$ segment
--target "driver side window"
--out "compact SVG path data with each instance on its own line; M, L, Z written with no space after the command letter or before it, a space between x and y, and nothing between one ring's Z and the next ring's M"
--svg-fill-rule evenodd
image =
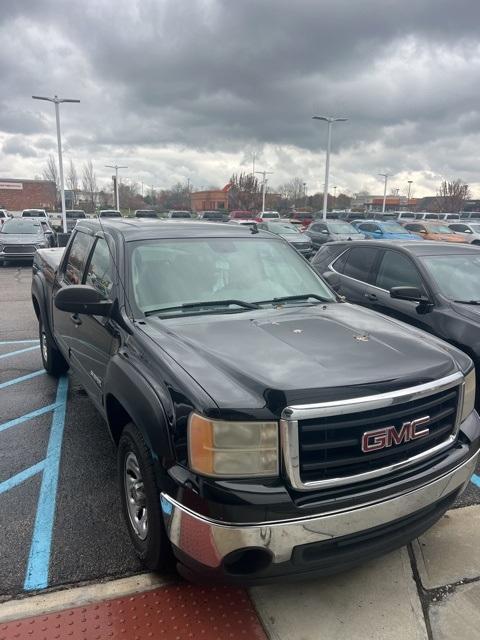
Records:
M113 271L111 257L109 247L106 240L102 238L98 238L88 266L85 283L97 289L104 297L109 298L113 285Z
M384 254L377 273L376 286L389 291L391 288L399 286L410 286L417 287L424 295L426 293L421 276L413 262L407 257L396 251L391 251L387 250Z
M93 243L93 237L83 232L77 231L71 244L65 268L64 277L65 281L73 285L77 285L82 283L83 274L88 256Z

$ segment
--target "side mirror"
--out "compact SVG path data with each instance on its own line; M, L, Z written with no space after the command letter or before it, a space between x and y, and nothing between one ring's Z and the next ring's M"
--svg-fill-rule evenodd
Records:
M398 286L390 289L390 298L405 300L415 302L424 302L425 299L421 291L417 287L409 286Z
M374 235L382 236L383 234L382 230L378 229L375 229L373 232Z
M63 311L88 315L109 316L112 309L112 302L104 298L101 293L92 287L85 285L71 285L58 291L54 299L54 303L56 308Z
M323 229L321 231L322 234L328 235L329 232L327 231L329 230Z
M409 286L400 286L391 288L389 293L391 298L409 301L418 303L416 310L419 315L427 314L432 309L433 303L428 300L417 287Z

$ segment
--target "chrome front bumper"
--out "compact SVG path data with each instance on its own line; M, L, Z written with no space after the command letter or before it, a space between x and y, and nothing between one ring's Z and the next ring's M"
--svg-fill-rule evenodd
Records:
M193 512L164 493L161 494L161 504L168 537L174 546L187 556L211 569L219 568L227 555L235 551L250 548L269 550L272 557L272 563L276 564L289 561L296 546L325 541L375 528L406 517L432 505L466 485L475 469L479 452L456 468L434 481L409 492L384 501L363 505L350 510L290 520L271 522L246 524L224 523L212 520Z

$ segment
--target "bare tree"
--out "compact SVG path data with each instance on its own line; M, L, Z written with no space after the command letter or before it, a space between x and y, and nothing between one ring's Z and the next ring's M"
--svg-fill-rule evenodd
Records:
M50 181L55 183L57 191L59 187L59 178L58 171L56 163L54 156L50 154L47 161L42 173L44 180Z
M469 186L459 179L450 182L445 180L443 180L437 192L436 203L436 209L440 212L453 212L457 213L463 210L464 201L471 197Z
M257 178L250 173L241 173L239 174L234 174L230 177L228 196L230 209L251 210L260 207L261 197L261 190Z
M95 174L92 161L91 160L83 165L82 178L82 188L86 195L87 195L89 207L91 212L94 212L96 207L96 200L98 188Z
M282 198L289 201L295 206L299 201L303 201L305 198L305 190L304 181L298 177L294 177L289 181L283 184L278 188L278 192L281 194Z
M70 159L69 165L66 182L68 188L72 193L72 205L76 206L78 201L79 183L79 177L72 159Z

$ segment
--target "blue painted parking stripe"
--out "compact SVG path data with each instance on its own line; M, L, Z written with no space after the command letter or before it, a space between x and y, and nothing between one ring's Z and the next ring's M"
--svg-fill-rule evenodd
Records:
M24 585L24 590L30 590L48 587L48 581L52 539L56 502L61 452L65 419L68 385L68 377L64 376L58 382L56 401L57 406L54 410L44 469L37 508L34 529Z
M34 350L38 350L39 348L38 343L37 345L28 347L20 350L18 350L4 354L0 354L0 359L3 359L8 357L17 355Z
M42 461L18 473L5 481L0 483L0 494L1 494L13 488L42 471L43 471L45 464L45 460Z
M16 426L25 422L31 419L39 416L54 410L60 406L57 402L52 404L33 411L18 418L13 419L0 425L0 432L4 431L12 427Z
M473 483L478 487L480 488L480 476L474 474L471 479L472 483Z
M2 389L21 382L26 381L46 373L45 369L41 369L26 375L10 380L0 384L0 389Z
M26 340L14 340L0 341L0 345L20 344L24 344L39 343L39 339L30 339Z

